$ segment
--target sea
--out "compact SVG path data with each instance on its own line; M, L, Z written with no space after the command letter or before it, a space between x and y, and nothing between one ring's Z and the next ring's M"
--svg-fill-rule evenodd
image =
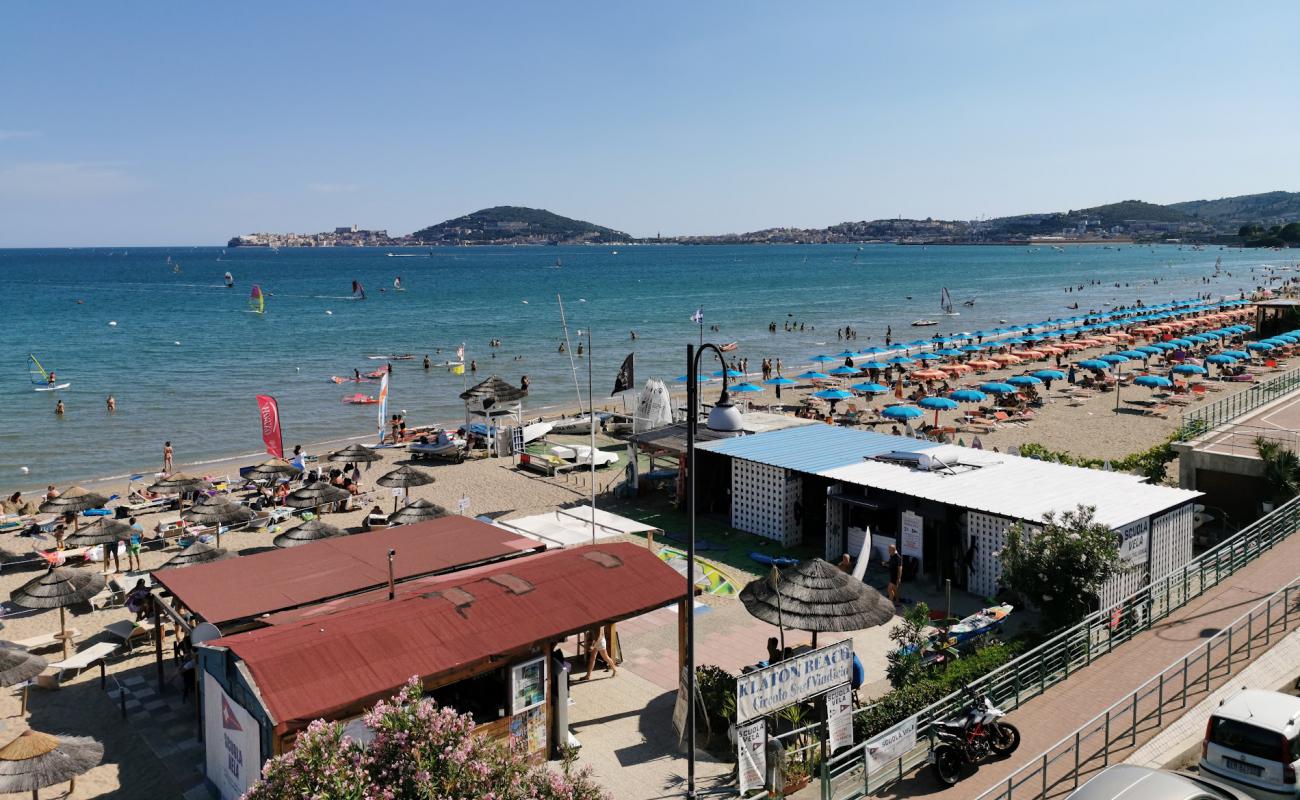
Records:
M393 361L389 413L404 413L409 425L464 422L464 388L493 375L515 385L526 375L531 383L525 417L586 401L589 375L597 405L635 404L633 396L611 397L615 377L627 356L634 353L636 382L684 376L688 342L738 343L730 356L747 359L753 372L765 357L782 359L787 376L804 368L813 356L883 344L889 329L895 342L1065 316L1142 301L1151 304L1201 295L1235 296L1265 283L1279 253L1170 245L986 246L878 245L472 247L393 251L367 248L284 249L199 247L0 250L0 276L5 284L0 344L0 491L159 471L164 440L173 443L177 463L199 470L206 461L262 453L257 394L278 400L286 448L347 436L375 436L378 407L345 403L345 395L378 393L378 383L335 385L329 378L380 369L390 354L413 354L412 361ZM59 392L32 391L28 354L71 386ZM249 313L249 294L255 284L266 294L265 314ZM947 287L961 316L942 316L939 293ZM467 367L463 376L445 366L463 345ZM836 337L846 325L858 331L851 346ZM917 318L939 319L940 327L911 328ZM364 286L365 300L353 299L353 280Z

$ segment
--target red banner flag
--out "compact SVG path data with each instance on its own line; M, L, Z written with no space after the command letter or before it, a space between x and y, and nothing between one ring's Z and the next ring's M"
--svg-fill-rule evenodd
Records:
M259 394L256 398L259 407L262 435L268 454L278 458L283 458L284 453L277 401L272 397Z

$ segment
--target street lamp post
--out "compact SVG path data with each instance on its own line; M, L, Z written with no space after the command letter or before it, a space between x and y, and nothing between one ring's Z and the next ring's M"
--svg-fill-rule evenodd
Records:
M721 363L723 386L719 401L710 412L707 427L718 432L739 433L742 423L740 412L731 404L727 390L728 383L726 358L718 347L710 343L702 343L697 350L695 345L687 344L687 479L688 535L686 552L685 587L687 695L686 737L687 741L687 782L686 799L696 799L695 774L695 671L694 602L695 584L694 579L696 530L695 443L698 420L698 377L700 357L708 350L714 351Z

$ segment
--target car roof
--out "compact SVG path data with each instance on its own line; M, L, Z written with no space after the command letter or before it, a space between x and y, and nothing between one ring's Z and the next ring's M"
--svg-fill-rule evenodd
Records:
M1184 800L1213 794L1216 789L1227 797L1235 796L1231 791L1225 791L1216 783L1212 789L1183 775L1136 765L1122 764L1106 768L1069 796L1068 800Z
M1300 719L1300 698L1278 692L1254 689L1246 689L1233 695L1212 712L1215 717L1234 720L1269 729L1293 734Z

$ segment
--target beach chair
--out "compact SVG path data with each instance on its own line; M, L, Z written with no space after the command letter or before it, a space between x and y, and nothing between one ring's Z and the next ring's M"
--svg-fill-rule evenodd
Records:
M115 638L120 640L129 652L136 640L142 639L146 640L150 638L155 629L153 623L147 620L136 621L130 620L121 620L105 626L104 631Z
M62 644L56 632L50 632L20 640L13 641L12 644L18 648L30 651L35 651ZM81 634L77 628L69 628L68 633L69 639L75 639Z
M1168 413L1170 409L1169 405L1165 404L1159 404L1142 409L1141 413L1145 416L1152 416L1164 419L1168 417Z
M74 677L91 666L98 665L101 670L101 681L103 680L106 659L121 648L120 644L109 642L100 642L82 649L67 659L49 664L49 667L55 670L53 674L43 674L36 677L37 686L47 689L58 689L64 680Z

